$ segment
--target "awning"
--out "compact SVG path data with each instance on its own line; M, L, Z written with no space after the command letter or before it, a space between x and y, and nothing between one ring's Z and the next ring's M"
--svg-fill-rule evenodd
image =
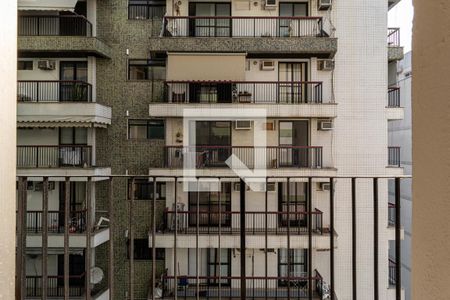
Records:
M49 10L68 11L73 11L78 0L18 0L18 10Z
M245 80L245 63L246 53L222 53L218 54L204 53L168 53L167 66L167 80L170 81L198 80L215 81L222 81L226 80L233 81L241 81Z

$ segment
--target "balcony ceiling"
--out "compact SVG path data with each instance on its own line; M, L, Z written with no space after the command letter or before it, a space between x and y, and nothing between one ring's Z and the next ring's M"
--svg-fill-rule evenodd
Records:
M19 0L18 3L18 9L21 10L56 10L61 11L68 10L73 11L76 4L78 0Z

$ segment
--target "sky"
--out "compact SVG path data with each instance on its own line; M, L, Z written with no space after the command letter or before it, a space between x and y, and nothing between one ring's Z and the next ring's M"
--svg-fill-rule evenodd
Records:
M388 27L400 27L400 34L401 44L404 48L405 53L411 51L412 29L412 24L414 11L413 10L412 0L401 0L396 6L389 11L388 20Z

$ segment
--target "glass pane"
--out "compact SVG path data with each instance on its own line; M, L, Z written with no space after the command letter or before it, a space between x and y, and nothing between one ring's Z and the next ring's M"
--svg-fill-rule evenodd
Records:
M87 81L87 63L85 62L77 62L76 65L76 78L74 79L81 81Z
M129 138L132 139L146 139L147 137L147 126L137 125L129 125Z
M73 144L73 128L60 128L60 144Z
M230 16L230 4L226 3L222 4L216 4L216 15L219 16Z
M132 80L146 80L147 78L147 67L145 66L130 66L129 71L129 79Z
M74 64L61 63L60 67L61 69L61 75L60 79L63 80L75 80L75 69L73 65Z
M281 122L279 123L280 127L279 131L280 137L280 142L279 140L280 145L292 145L293 141L293 129L292 122Z
M307 16L307 4L305 3L298 3L294 4L294 16Z
M87 144L87 128L76 128L75 131L75 144Z
M195 8L195 15L198 16L214 16L215 14L214 4L210 3L196 3Z
M149 138L152 139L164 139L165 135L165 130L164 123L163 121L159 121L155 122L151 121L149 123Z
M166 68L163 66L152 66L150 67L149 68L149 74L151 74L152 78L150 79L159 80L165 80L166 76Z

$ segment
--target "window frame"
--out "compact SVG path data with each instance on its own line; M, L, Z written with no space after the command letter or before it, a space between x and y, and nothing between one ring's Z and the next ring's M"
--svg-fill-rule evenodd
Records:
M143 185L147 183L149 186L149 193L150 197L148 198L140 198L135 194L139 190L135 188L135 193L133 200L152 201L153 201L153 181L149 181L148 179L139 178L135 178L135 186L138 185ZM156 182L157 186L156 187L157 194L160 196L155 200L166 200L166 191L167 185L166 187L166 182ZM129 200L131 200L132 183L132 179L128 179L127 191L128 189L127 198ZM164 185L164 197L161 197L162 193L162 188Z
M159 19L163 18L166 12L166 2L164 1L152 0L128 0L128 20L148 20ZM131 14L133 6L134 7L144 7L143 11L145 16L141 17L134 16L136 17L133 18L131 17L132 13ZM161 16L155 14L151 9L152 8L159 8L157 7L161 7L163 8L162 12L163 12ZM132 3L134 2L142 2L140 3Z
M304 274L308 271L308 252L307 254L308 249L278 249L277 254L277 262L278 276L280 279L278 281L279 286L287 286L289 282L280 278L290 277L288 273L293 272L294 267L298 265L303 265ZM303 251L302 255L303 259L302 262L293 262L294 255L294 251ZM286 258L291 257L291 259L289 259L285 262L281 262L281 251L283 250L288 251ZM290 284L298 285L298 282L307 283L307 279L303 280L293 280ZM281 266L287 266L287 274L281 274ZM295 277L300 277L298 276L292 276Z
M128 69L127 80L130 81L164 81L166 78L166 74L167 70L166 65L166 60L162 58L155 58L151 59L128 59L128 63L127 61L128 66L127 71ZM131 68L134 67L140 67L138 66L146 68L144 70L144 79L137 79L131 78ZM163 78L155 78L153 70L153 67L163 67L164 69L164 73ZM150 70L152 70L151 75L150 77Z
M211 274L210 269L211 266L215 266L215 269L218 269L220 275L222 265L223 266L228 266L227 268L228 274L225 276L230 277L231 277L231 266L232 268L231 259L232 261L231 253L231 249L222 248L219 250L223 251L223 250L227 251L227 262L220 261L220 266L218 260L214 260L210 259L214 257L213 253L217 253L219 249L217 248L207 248L207 271L208 283L206 283L210 286L216 286L220 285L218 279L212 278L210 277L216 277L216 274ZM220 284L222 286L231 286L231 279L226 277L225 281L222 277ZM221 256L221 253L217 254Z
M130 140L165 140L166 136L166 123L164 119L128 119L127 134L127 139ZM151 125L150 123L153 122L161 122L162 126L163 133L162 137L151 137L150 132ZM131 126L141 126L146 127L146 136L145 138L139 137L131 137ZM143 122L140 124L135 124L138 122ZM133 125L132 122L137 122Z
M147 238L137 238L133 240L134 244L134 255L133 260L153 260L151 248L149 246L149 239ZM155 248L156 256L155 261L165 261L165 248ZM127 259L130 259L130 239L127 239Z
M20 71L33 71L34 69L34 61L30 60L18 60L17 63L17 70ZM31 68L26 68L27 64L29 67L31 64ZM23 64L23 68L20 68L21 64Z

